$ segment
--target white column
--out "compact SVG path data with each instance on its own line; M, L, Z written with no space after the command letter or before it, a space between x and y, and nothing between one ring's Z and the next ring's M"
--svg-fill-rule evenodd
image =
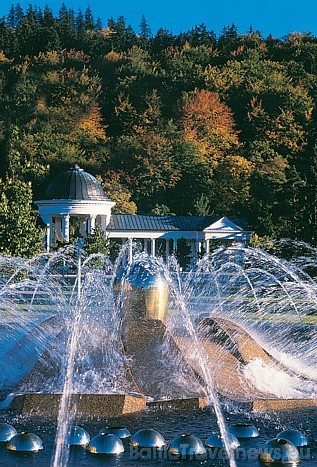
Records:
M144 239L144 252L147 253L148 253L148 239Z
M201 248L202 246L200 241L198 240L196 240L196 254L201 253Z
M53 244L54 238L53 239L54 234L54 230L53 217L51 217L50 226L50 239L49 246L50 248Z
M51 230L52 220L51 218L50 223L46 224L46 251L48 252L50 251L51 239Z
M211 240L207 239L205 241L205 250L206 254L209 254L210 248L210 241Z
M177 250L177 238L173 238L173 253L175 254Z
M152 238L151 241L151 255L154 256L155 256L155 247L156 245L155 238Z
M68 214L62 216L62 226L63 236L66 241L69 242L69 235L70 219L70 215Z
M80 233L83 238L85 238L87 234L87 218L81 218L80 221Z
M169 255L170 243L170 239L166 239L165 242L166 240L166 262L168 259Z
M133 242L132 238L129 238L128 241L128 260L131 265L133 258Z
M91 234L92 234L95 229L96 217L94 215L90 215L88 221L88 233Z

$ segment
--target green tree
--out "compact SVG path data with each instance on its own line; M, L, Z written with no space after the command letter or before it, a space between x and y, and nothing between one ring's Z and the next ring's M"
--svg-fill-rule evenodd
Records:
M98 224L95 227L94 231L86 236L84 246L84 250L88 255L96 253L100 253L108 255L109 253L109 242L106 238L104 233L101 228Z
M40 30L36 15L36 10L30 4L20 24L17 29L17 35L19 42L19 47L21 55L25 56L28 55L33 55L37 54L40 50Z
M142 15L140 26L140 34L142 38L146 39L150 39L152 36L152 34L150 26L148 24L144 15Z
M196 200L194 204L194 210L191 215L205 216L209 216L210 214L210 199L206 194L202 193Z
M307 164L305 180L306 181L304 193L303 208L303 218L302 222L303 230L302 235L303 239L316 245L317 245L317 234L316 230L317 222L317 148L316 145L311 152L310 157Z
M182 238L178 239L177 244L176 257L180 266L185 271L190 262L190 256L191 250L187 240L186 239L182 237Z
M32 209L32 190L30 184L16 179L9 178L4 181L0 180L0 253L5 254L29 258L40 252L43 247L43 230L39 225L39 218Z
M167 205L163 204L156 204L152 210L151 210L150 214L157 216L174 216L175 214L171 212L169 207Z

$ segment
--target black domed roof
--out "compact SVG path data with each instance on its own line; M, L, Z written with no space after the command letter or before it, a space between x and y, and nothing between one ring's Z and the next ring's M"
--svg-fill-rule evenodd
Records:
M86 172L77 165L75 167L56 176L49 185L46 192L46 199L91 200L109 200L105 195L101 185L94 176Z

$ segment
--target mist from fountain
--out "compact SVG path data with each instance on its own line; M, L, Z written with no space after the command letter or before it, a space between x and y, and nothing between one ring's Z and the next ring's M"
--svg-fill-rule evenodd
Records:
M0 388L4 391L10 390L15 391L19 382L27 375L45 350L50 344L58 331L57 318L67 314L68 305L61 283L55 276L52 263L47 267L49 261L47 255L42 255L34 259L28 261L17 258L0 257L0 270L2 281L0 292L0 355L2 363L2 369L0 377ZM60 253L58 262L64 254Z
M203 376L204 382L203 384L211 407L213 407L229 461L231 467L235 467L236 463L233 454L224 417L221 408L214 386L213 379L211 374L193 322L192 317L187 308L187 302L182 292L182 281L180 275L180 271L177 262L170 259L169 267L166 267L162 259L150 256L143 253L134 256L132 264L127 269L122 279L123 289L133 284L137 284L138 288L147 287L149 275L160 279L154 284L159 288L167 284L170 294L171 301L168 308L169 309L165 323L168 334L164 340L178 338L187 339L189 344L194 348L198 357L197 362ZM168 360L170 366L172 363L173 355L169 351ZM179 379L180 374L173 372L175 380ZM176 355L175 354L173 364L175 364ZM169 273L171 268L173 273Z
M115 303L113 292L113 265L105 255L95 253L84 260L79 270L83 277L77 276L71 296L73 303L72 317L68 327L68 339L64 365L65 369L64 381L57 424L56 450L51 464L55 467L67 464L69 450L65 443L68 432L76 417L76 403L72 396L76 394L123 394L131 392L133 388L127 377L127 364L120 338L120 318Z
M183 287L184 294L188 299L190 312L198 318L200 316L219 317L227 319L239 326L245 331L270 355L289 378L294 377L294 387L293 398L307 397L307 387L310 388L311 398L317 394L316 366L317 362L317 336L316 332L317 298L317 290L316 283L296 265L277 258L259 249L232 247L224 250L220 249L213 254L202 259L194 270L189 273ZM252 377L254 383L255 373L263 383L262 375L269 373L271 369L260 364L255 372L255 364L253 361L253 370L248 362L244 373ZM302 391L299 390L298 377L311 383ZM278 396L278 390L272 392ZM269 393L269 383L267 387Z
M158 259L142 254L136 249L132 264L124 269L125 250L121 254L114 267L102 254L83 259L81 281L78 285L78 275L70 290L62 273L67 270L75 275L77 270L77 249L69 249L48 255L42 255L30 261L0 257L0 270L3 283L0 292L0 356L3 362L3 369L0 376L0 388L6 391L34 391L63 393L58 423L56 451L52 460L54 466L67 465L68 450L64 444L68 428L76 416L76 405L71 395L78 393L128 393L137 388L129 375L129 357L125 354L120 333L125 303L124 284L137 262L142 263L150 273L162 273L172 291L165 324L168 331L159 349L165 364L172 368L173 382L179 393L189 394L189 372L184 368L184 360L201 375L195 382L195 391L203 386L217 414L223 437L226 441L226 427L216 395L213 370L195 325L204 318L224 319L235 324L250 335L272 357L273 365L255 356L244 362L243 368L237 368L250 383L250 398L254 389L273 397L292 398L308 398L317 396L316 366L317 362L317 339L316 335L317 296L316 283L296 264L282 260L259 249L232 247L218 250L211 255L205 256L190 273L181 273L175 260L171 258L167 267ZM171 397L172 382L163 367L157 367L153 378L163 371L157 384L160 396ZM27 375L37 361L43 367L54 366L54 371L37 381L39 371ZM183 339L185 344L179 352L171 352L170 340L179 345ZM121 276L121 295L112 280ZM317 264L310 250L309 268ZM301 266L305 263L302 255Z
M182 317L182 324L189 335L193 345L197 353L199 363L204 379L206 386L206 391L209 402L215 412L219 428L224 445L224 447L228 457L230 466L235 467L236 463L233 453L232 445L231 445L225 420L215 388L212 375L209 368L207 360L200 342L198 334L194 326L193 319L189 312L181 290L175 288L171 286L174 296L175 304L179 309L180 314ZM177 327L177 333L179 332L180 324L178 320ZM173 326L172 328L172 336L173 334Z

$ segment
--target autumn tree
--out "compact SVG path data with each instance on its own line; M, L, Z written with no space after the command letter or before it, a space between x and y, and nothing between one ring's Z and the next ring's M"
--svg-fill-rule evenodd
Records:
M129 106L129 113L135 113L134 121L130 127L126 125L126 132L115 141L115 145L112 149L112 157L110 161L111 169L120 174L121 182L126 186L133 196L133 201L137 202L141 212L149 212L156 203L160 202L167 190L176 184L179 174L176 163L174 142L170 135L172 128L162 117L160 96L154 91L145 97L144 110L139 113L133 106ZM122 111L126 112L128 106L122 102Z
M266 236L289 236L315 242L315 191L316 179L314 146L316 141L317 51L316 38L310 33L290 33L285 38L263 37L251 28L246 34L241 34L235 25L227 26L218 37L203 24L176 35L163 28L152 37L146 20L142 20L141 34L136 34L123 17L109 19L106 25L94 19L91 8L77 12L63 4L56 16L49 7L28 6L25 11L16 3L0 21L0 175L4 181L14 178L26 183L31 182L34 198L41 196L45 191L48 179L76 162L101 179L108 195L116 201L117 212L148 212L181 214L208 213L232 214L247 217L253 229Z
M196 90L191 93L184 94L183 99L181 125L182 123L184 139L195 144L200 155L203 160L210 161L211 165L216 164L218 159L225 153L239 146L238 134L234 127L234 121L232 112L225 103L221 102L219 95L206 90Z
M117 204L112 208L112 214L136 214L137 210L137 207L135 202L131 200L131 194L127 188L120 182L120 177L118 173L108 171L105 175L105 177L101 179L101 183L106 195Z
M194 92L184 95L183 100L181 126L184 140L192 145L193 151L193 156L200 165L205 175L205 191L199 194L209 198L209 202L217 212L229 213L234 208L248 199L250 186L249 179L252 172L252 164L239 154L240 144L232 112L226 104L221 101L219 95L206 90L196 90Z

